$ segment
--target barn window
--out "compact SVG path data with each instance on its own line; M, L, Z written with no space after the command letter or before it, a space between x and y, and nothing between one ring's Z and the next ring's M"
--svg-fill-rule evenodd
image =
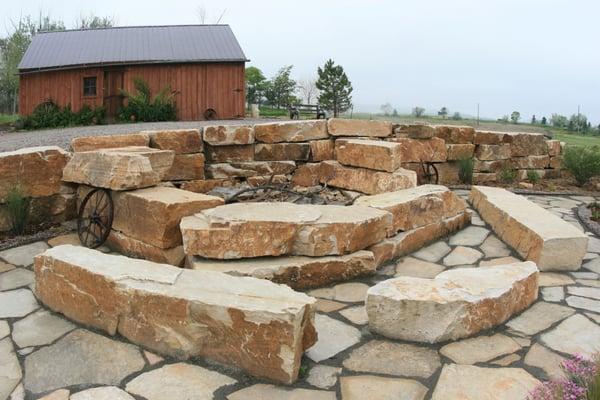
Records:
M83 80L83 95L86 96L96 96L96 88L97 78L95 77L84 77Z

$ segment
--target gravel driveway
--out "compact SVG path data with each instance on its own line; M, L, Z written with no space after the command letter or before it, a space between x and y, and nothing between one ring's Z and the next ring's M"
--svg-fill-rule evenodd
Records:
M185 121L163 122L128 124L120 124L65 128L33 131L5 132L0 131L0 152L11 151L27 147L56 145L65 149L69 148L71 140L76 137L85 136L93 136L122 134L138 132L144 130L175 129L197 128L209 125L222 124L251 124L268 121L263 119L261 120L245 119L243 120L207 121Z

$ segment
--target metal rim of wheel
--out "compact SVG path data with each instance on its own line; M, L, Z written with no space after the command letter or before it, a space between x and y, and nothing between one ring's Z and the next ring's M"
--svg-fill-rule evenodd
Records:
M78 211L77 228L78 234L81 244L86 247L94 249L101 246L107 239L110 233L112 225L114 213L113 202L108 190L100 188L96 188L87 194L84 198Z
M217 113L215 109L210 108L206 110L205 109L204 116L206 120L216 120L217 118Z
M433 163L422 163L422 184L438 184L439 180L439 176L438 171L436 167Z

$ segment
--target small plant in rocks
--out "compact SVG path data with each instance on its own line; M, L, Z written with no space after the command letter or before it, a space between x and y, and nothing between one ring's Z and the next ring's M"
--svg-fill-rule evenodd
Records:
M473 180L474 160L473 158L463 158L458 160L458 164L459 172L458 170L459 178L460 182L464 184L471 184Z
M582 186L589 182L592 177L600 176L600 146L583 147L573 146L568 146L565 150L563 156L563 165L574 177L578 185Z
M527 180L533 184L535 184L540 180L540 176L538 172L534 170L528 170L527 173Z
M588 208L590 209L591 213L591 219L597 222L600 222L600 203L598 202L594 202L590 204L589 204Z
M10 219L11 227L14 234L19 235L25 231L27 220L29 204L28 200L24 195L21 188L18 185L10 189L7 195L6 202L7 209Z
M517 171L513 168L507 167L505 168L504 168L500 171L498 176L501 182L508 183L512 183L516 180L517 176Z

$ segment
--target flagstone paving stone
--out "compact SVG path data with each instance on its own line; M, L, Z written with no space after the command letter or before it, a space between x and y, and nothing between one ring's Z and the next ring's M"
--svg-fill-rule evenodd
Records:
M2 339L5 337L10 334L10 328L7 322L2 320L0 320L0 339Z
M558 286L556 287L547 287L541 288L541 294L543 298L544 301L551 302L559 302L563 300L564 300L564 291L563 287Z
M368 400L420 400L424 399L428 389L422 384L414 380L362 375L364 376L354 376L342 377L340 381L342 400L361 400L365 399L368 393Z
M548 377L552 379L564 377L564 373L561 367L561 363L565 360L565 358L538 344L534 344L527 353L524 360L525 364L542 369Z
M22 317L39 308L39 305L37 301L30 290L26 289L19 289L10 291L0 292L0 318L9 318Z
M16 266L23 266L27 267L33 264L33 260L35 256L44 252L44 251L50 247L44 242L40 241L22 246L9 249L8 250L0 251L0 258L7 262Z
M583 268L589 270L598 274L600 274L600 257L597 257L583 264Z
M340 311L340 314L351 322L357 325L366 325L368 322L368 316L366 312L365 306L361 305L360 306L356 306L345 309Z
M22 268L17 268L10 271L0 274L0 291L12 290L20 287L27 286L33 283L34 279L34 275L32 271Z
M569 294L579 296L591 298L600 300L600 288L584 287L568 287L567 290Z
M586 356L590 356L600 351L600 327L581 314L576 314L563 321L555 328L541 336L542 343L557 351L573 355L578 354Z
M3 273L14 269L16 267L13 265L0 260L0 273Z
M12 338L19 347L38 346L48 344L52 342L73 329L77 327L70 322L60 317L56 316L45 310L39 310L18 321L14 324Z
M227 396L228 400L282 400L335 400L336 396L335 392L331 391L304 389L300 388L296 389L265 384L256 384L235 392Z
M444 266L426 261L411 257L405 257L400 259L396 265L396 270L395 277L403 276L407 276L421 278L433 278L445 270Z
M319 362L332 357L344 350L352 346L360 341L361 335L359 330L352 326L322 314L316 314L315 319L315 327L318 335L318 339L317 343L307 350L306 355L315 362Z
M593 312L600 313L600 301L582 297L576 296L568 296L565 301L570 306L575 308L582 309Z
M519 351L522 347L514 340L506 335L498 334L491 336L481 336L462 340L450 343L444 346L440 349L440 353L458 364L473 364L488 361L504 355Z
M483 257L482 253L470 247L458 246L448 255L443 259L444 265L449 266L458 266L463 265L472 264L476 263L479 259Z
M22 376L22 372L11 341L8 337L4 339L0 340L0 399L7 399L19 383Z
M342 373L342 368L337 367L333 367L325 365L316 365L310 369L307 379L306 378L307 382L313 386L323 389L328 389L334 386L338 380L338 376Z
M501 241L496 235L490 234L483 242L480 247L484 254L486 258L501 257L505 257L510 255L511 251L506 244Z
M99 387L86 390L76 393L71 396L69 400L135 400L131 395L119 388L114 386L108 386L104 387Z
M538 302L518 316L510 320L505 325L515 331L528 335L533 335L550 327L555 323L568 317L576 311L566 306L544 302Z
M308 295L315 297L342 302L363 302L366 297L366 292L369 287L367 284L350 282L352 283L342 283L330 288L322 288L309 291Z
M421 250L413 253L412 256L423 260L435 263L442 259L446 255L452 250L444 241L439 241L421 249Z
M489 234L490 234L490 230L480 227L474 226L470 226L460 231L451 237L449 243L450 245L473 246L481 245Z
M573 284L576 282L572 278L565 274L557 273L542 272L539 274L538 285L541 287L564 286Z

